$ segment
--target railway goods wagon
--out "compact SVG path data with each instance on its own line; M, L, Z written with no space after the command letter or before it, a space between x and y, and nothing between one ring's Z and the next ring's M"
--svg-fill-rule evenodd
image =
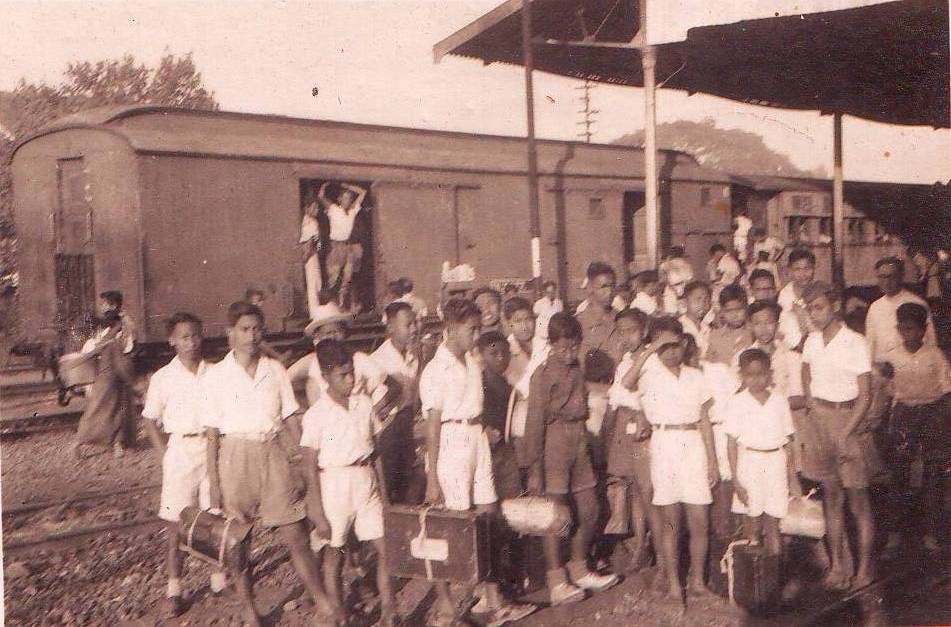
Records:
M303 263L298 245L303 207L324 182L348 182L369 187L366 267L360 280L367 308L382 298L387 282L404 275L414 278L418 292L432 304L438 296L442 263L472 265L478 282L530 278L529 214L525 144L522 139L221 112L198 112L164 107L140 106L94 110L62 119L17 145L12 161L16 225L21 241L19 267L21 320L26 335L70 345L100 290L119 289L126 295L126 309L142 325L146 342L163 340L162 320L178 309L192 310L206 321L209 336L223 333L226 307L252 285L265 290L269 330L294 331L306 317ZM635 269L649 266L643 250L643 153L637 148L541 140L538 146L543 275L557 280L569 299L576 299L587 261L598 259ZM671 151L661 153L661 245L685 244L698 273L713 241L729 241L731 177L701 168L690 155Z

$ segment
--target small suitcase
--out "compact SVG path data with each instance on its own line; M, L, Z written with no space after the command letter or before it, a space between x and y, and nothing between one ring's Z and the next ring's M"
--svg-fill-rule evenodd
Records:
M720 570L726 576L728 593L731 602L741 606L754 613L763 613L775 606L780 592L780 564L778 555L769 555L763 546L750 544L748 540L736 540L728 546L721 561Z
M212 513L190 505L183 509L180 515L179 538L179 548L184 552L219 568L232 568L238 565L242 557L241 544L250 532L252 525L238 521L234 518Z
M478 515L473 511L457 511L434 508L430 506L390 505L385 510L385 539L387 543L387 562L392 575L407 578L421 578L433 581L444 581L472 585L485 579L490 573L491 546L490 517L485 514Z

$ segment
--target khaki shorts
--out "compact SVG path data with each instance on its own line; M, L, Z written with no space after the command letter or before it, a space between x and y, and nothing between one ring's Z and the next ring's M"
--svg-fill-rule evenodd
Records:
M817 403L801 422L802 460L802 472L805 477L819 482L839 480L844 488L858 489L869 487L870 478L881 470L881 465L871 432L867 431L856 432L847 438L844 446L840 447L836 442L836 437L846 425L852 413L852 409L832 407ZM862 429L864 425L859 425L858 429Z
M579 492L597 487L597 480L594 472L588 447L587 430L583 421L574 422L557 422L546 425L544 452L544 468L545 490L548 494L561 495Z
M303 486L300 475L293 472L287 454L277 441L258 442L225 435L220 439L219 456L219 473L223 504L226 512L247 521L259 518L265 527L278 527L294 523L306 518L305 504L302 498Z

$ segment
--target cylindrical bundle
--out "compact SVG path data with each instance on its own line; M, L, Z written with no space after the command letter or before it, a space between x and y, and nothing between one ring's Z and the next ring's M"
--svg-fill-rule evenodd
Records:
M544 497L534 496L525 496L516 498L504 500L501 505L502 515L510 527L517 532L528 535L543 536L567 536L572 523L571 513L568 507Z

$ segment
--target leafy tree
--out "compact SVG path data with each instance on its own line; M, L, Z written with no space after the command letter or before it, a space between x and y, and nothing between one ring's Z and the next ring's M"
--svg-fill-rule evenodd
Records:
M72 63L67 68L59 85L35 84L22 79L11 94L0 93L0 120L6 133L0 131L0 283L15 273L17 241L13 222L12 189L9 161L16 143L59 117L102 106L140 104L158 104L194 109L217 110L218 104L214 94L206 88L190 54L180 57L167 53L154 69L139 63L129 54L120 59Z
M657 143L660 148L683 151L693 155L701 165L728 173L798 177L825 177L826 173L822 167L812 170L803 170L795 166L788 157L769 148L760 136L754 133L737 129L725 129L717 127L714 118L707 118L700 122L684 120L657 125ZM622 137L611 143L622 145L643 146L644 140L643 130Z

